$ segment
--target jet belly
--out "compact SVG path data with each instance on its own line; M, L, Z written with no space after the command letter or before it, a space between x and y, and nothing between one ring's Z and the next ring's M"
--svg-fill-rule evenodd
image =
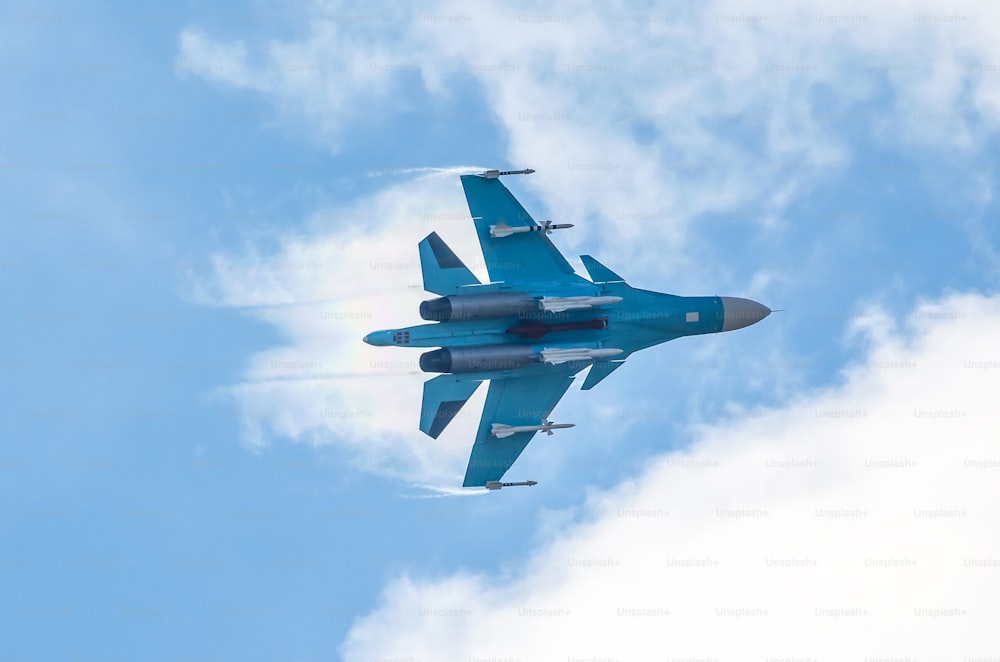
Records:
M592 343L607 337L608 309L588 309L554 313L534 312L520 316L489 319L456 320L423 324L397 329L378 331L368 334L364 339L366 343L379 346L421 347L437 347L520 343L529 344L543 337L547 342L568 343Z
M640 343L644 346L680 337L736 330L752 325L768 316L772 310L757 302L747 299L732 297L684 297L633 289L634 296L625 296L623 304L615 307L609 315L609 329L612 325L619 330L628 329L637 336L660 340Z
M609 316L609 325L627 328L639 335L662 336L664 340L685 336L715 333L723 330L724 318L723 303L721 297L683 297L639 290L634 290L635 297L626 297L622 305L615 308Z
M503 321L492 320L487 324L480 322L455 322L428 324L373 332L364 337L364 342L371 345L423 348L453 345L482 345L497 344L510 341Z

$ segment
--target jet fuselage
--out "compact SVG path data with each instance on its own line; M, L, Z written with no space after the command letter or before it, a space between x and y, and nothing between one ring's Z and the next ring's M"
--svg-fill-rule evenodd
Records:
M770 313L769 309L755 301L731 297L685 297L633 288L624 283L609 283L590 287L559 288L558 294L543 291L527 292L511 292L488 286L473 286L455 298L473 300L479 297L486 299L499 293L521 309L515 315L503 314L512 310L509 306L494 318L475 309L456 319L373 332L363 338L366 343L378 346L457 348L475 346L524 346L537 355L547 348L615 348L627 353L680 337L739 329L761 320ZM555 296L562 298L611 297L619 301L577 309L549 312L543 310L540 302ZM428 372L451 372L431 361L421 361L421 368ZM424 302L421 309L425 317L433 317L432 305L449 297ZM517 300L517 294L522 296L523 304Z
M569 223L536 222L498 179L502 176L534 172L529 169L514 171L489 170L477 175L462 175L461 180L490 281L484 284L434 231L418 243L424 290L441 296L422 302L418 313L429 323L371 332L363 340L370 345L423 348L435 348L420 355L421 371L440 374L424 382L419 429L433 439L437 439L484 380L490 383L462 486L497 490L504 486L533 485L534 481L500 482L536 432L571 429L572 423L554 423L548 418L579 372L588 370L580 390L589 391L618 369L636 351L680 337L740 329L760 321L772 311L749 299L713 296L686 297L633 288L620 276L587 254L579 256L591 279L580 276L547 237L550 232L573 227Z

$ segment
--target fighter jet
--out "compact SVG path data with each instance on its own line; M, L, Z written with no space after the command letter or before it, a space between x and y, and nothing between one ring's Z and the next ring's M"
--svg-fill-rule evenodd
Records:
M363 341L374 346L437 348L422 354L418 365L426 373L442 373L424 383L419 429L436 440L483 381L490 380L489 389L463 485L496 490L504 486L535 485L535 481L504 483L500 481L538 431L550 434L573 424L549 422L549 415L570 386L576 374L590 367L581 390L590 390L616 370L636 351L684 336L732 331L754 324L771 314L769 307L745 298L710 296L687 297L633 288L622 277L587 254L579 256L591 279L578 275L548 237L551 231L573 227L569 224L536 223L500 180L501 176L535 171L490 171L460 177L483 253L490 283L481 283L435 231L418 243L424 290L441 296L420 303L419 314L428 324L371 332Z

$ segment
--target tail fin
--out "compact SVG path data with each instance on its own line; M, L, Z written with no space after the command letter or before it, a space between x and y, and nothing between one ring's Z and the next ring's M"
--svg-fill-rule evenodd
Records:
M444 374L424 382L423 399L420 420L420 429L429 436L436 439L453 419L482 382L474 380L463 381L450 374Z
M419 252L424 286L424 290L446 296L455 293L458 287L466 285L477 285L481 282L475 277L458 257L436 233L432 232L419 243Z
M580 258L594 283L617 282L624 282L623 278L599 262L595 259L588 255L581 255Z
M611 361L599 361L594 363L590 369L581 390L590 390L624 363L624 359Z

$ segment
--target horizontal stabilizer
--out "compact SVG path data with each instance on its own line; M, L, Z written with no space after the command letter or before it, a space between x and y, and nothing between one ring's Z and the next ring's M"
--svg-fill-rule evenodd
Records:
M422 406L420 420L420 429L429 436L436 439L453 419L479 386L480 381L462 380L450 374L446 374L434 378L424 383Z
M595 362L591 368L580 390L590 390L624 363L624 360L617 360L615 361L603 361Z
M432 232L419 243L419 251L423 280L424 290L444 296L454 294L460 286L477 285L481 282L476 278L461 260L436 233Z
M595 259L588 255L581 255L580 258L592 280L595 283L624 282L623 278L599 262Z

